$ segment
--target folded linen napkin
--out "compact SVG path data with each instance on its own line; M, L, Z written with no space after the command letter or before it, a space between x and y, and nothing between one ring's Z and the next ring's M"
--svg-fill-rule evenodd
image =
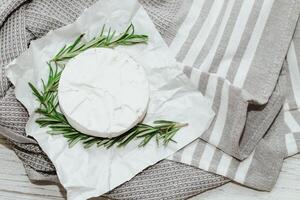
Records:
M45 28L45 26L41 26L43 28L36 28L37 33L38 31L43 32L44 30L48 31L49 29L48 30L46 29L52 26L56 27L55 26L59 25L60 24L56 21L58 21L60 20L52 20L55 21L53 24L51 20L47 19L51 22L45 21L51 25ZM171 24L168 24L171 28L167 30L163 31L160 31L166 33L170 32L170 29L173 27L169 25ZM160 24L161 23L156 23L159 30L162 30L158 27L161 27ZM42 22L35 24L38 26L36 27L40 27L37 25L41 25L42 23ZM167 42L169 37L170 38L169 34L166 38L167 38L166 40ZM178 6L175 1L174 5L177 5ZM226 158L223 159L221 159L226 161ZM235 169L237 165L232 164L235 166ZM42 18L39 19L43 19L46 17L43 18L43 15ZM162 2L161 5L164 5ZM153 18L155 19L155 15ZM229 171L233 171L235 170L231 170ZM262 179L264 178L266 177L262 177ZM156 5L155 8L157 8ZM256 169L254 168L253 168L254 170ZM218 156L217 153L216 155ZM228 156L223 156L226 157ZM232 162L235 163L237 162ZM160 8L159 6L158 8ZM177 13L176 11L175 13ZM222 155L221 157L223 157ZM151 16L151 13L150 14ZM154 21L155 23L155 20Z

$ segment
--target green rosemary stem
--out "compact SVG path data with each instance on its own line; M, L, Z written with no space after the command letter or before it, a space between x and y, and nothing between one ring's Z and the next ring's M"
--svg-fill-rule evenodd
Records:
M81 42L84 34L80 35L72 44L68 46L66 45L47 63L49 68L49 74L47 82L41 79L43 86L40 92L32 83L28 83L35 97L36 97L40 104L39 108L35 112L41 116L35 121L42 127L50 127L48 134L55 135L61 135L66 138L70 148L79 142L83 142L84 148L89 148L93 146L109 148L113 146L121 147L126 145L133 140L140 140L139 147L142 147L149 143L152 138L155 138L157 143L161 142L165 145L171 141L174 142L173 137L182 127L187 126L187 124L163 120L154 121L152 125L140 123L122 135L112 138L105 138L90 136L78 131L71 126L64 115L59 110L59 104L57 96L58 84L65 64L59 61L65 61L90 48L104 47L111 48L120 45L132 45L147 42L149 36L143 35L138 35L134 34L134 26L131 24L126 30L125 32L118 36L115 36L115 31L112 32L109 28L107 35L104 34L105 26L103 26L100 35L86 43Z
M54 62L58 62L67 60L72 58L78 55L82 52L88 49L93 48L97 48L101 47L108 48L113 48L120 45L132 45L142 43L147 43L148 39L148 35L141 35L135 34L135 32L133 24L130 24L128 28L127 28L125 32L117 36L116 35L116 31L112 31L110 27L106 35L105 32L105 25L103 26L99 36L96 37L85 43L81 41L85 34L81 34L71 45L67 46L67 45L63 46L61 50L49 61Z

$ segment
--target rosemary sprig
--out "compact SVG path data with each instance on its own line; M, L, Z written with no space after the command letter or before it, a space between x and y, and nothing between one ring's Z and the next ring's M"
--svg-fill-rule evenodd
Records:
M116 35L116 31L112 31L110 27L106 35L105 32L105 25L103 26L101 31L100 34L89 41L85 43L82 42L82 38L84 37L84 34L81 34L71 45L67 46L67 45L63 46L61 50L57 53L51 61L57 62L62 61L64 61L72 58L84 51L91 48L96 48L101 47L112 48L119 45L132 45L140 43L145 43L149 40L147 35L141 35L135 34L135 30L133 24L130 24L128 28L125 31L125 32L117 36Z
M57 89L62 70L61 70L56 64L54 70L50 63L48 63L49 68L50 72L49 74L47 83L43 83L43 90L39 91L36 87L29 83L33 93L37 98L40 103L40 107L35 111L43 116L39 117L36 121L41 127L49 127L51 130L47 133L54 135L63 135L68 141L69 146L72 147L80 141L83 143L85 148L88 148L94 145L97 145L97 147L103 146L109 148L114 145L119 147L124 146L134 139L141 139L141 143L140 141L139 146L140 147L144 146L154 137L159 145L159 141L166 145L171 141L176 142L172 139L178 130L187 125L171 121L161 120L154 121L153 126L141 123L139 124L127 132L119 136L112 138L103 138L86 135L78 131L71 126L68 122L64 115L60 112L58 110Z
M138 35L134 34L134 26L131 24L124 33L117 37L114 37L115 33L110 28L107 35L104 34L104 25L99 37L95 38L87 43L81 43L82 35L77 38L74 43L68 46L65 45L48 64L49 72L47 83L41 80L43 85L42 91L39 91L33 84L29 83L30 88L40 103L40 107L35 111L42 116L35 121L42 127L49 127L51 130L47 132L52 135L63 135L67 140L70 148L79 142L83 142L84 148L88 148L94 145L101 146L109 148L115 145L118 147L124 146L133 140L137 139L141 140L139 147L145 146L152 138L156 139L158 145L160 141L165 145L171 141L176 142L171 138L183 127L188 125L171 121L161 120L154 121L153 125L149 125L141 123L132 128L132 129L121 135L113 138L105 138L90 136L78 131L71 126L64 115L59 110L59 104L57 96L58 92L57 93L58 86L62 71L64 67L60 68L57 66L63 66L65 65L58 62L67 60L90 48L103 47L108 47L110 48L119 45L130 45L147 42L148 37L145 35Z

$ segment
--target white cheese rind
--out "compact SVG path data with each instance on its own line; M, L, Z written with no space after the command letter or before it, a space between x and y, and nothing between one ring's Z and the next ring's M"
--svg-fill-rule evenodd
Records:
M85 51L69 61L64 70L61 76L58 89L58 95L60 108L66 117L68 121L76 130L89 135L100 137L115 137L127 131L133 127L143 119L146 113L149 100L149 84L143 67L138 64L130 57L126 54L115 50L103 48L96 48Z

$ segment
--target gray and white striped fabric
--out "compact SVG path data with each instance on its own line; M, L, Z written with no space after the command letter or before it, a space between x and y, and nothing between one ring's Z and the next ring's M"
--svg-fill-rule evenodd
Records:
M298 23L296 31L287 54L288 78L287 89L288 87L286 101L284 105L284 119L286 126L286 131L285 139L287 151L286 156L291 156L295 154L300 152L300 20Z
M298 16L298 4L296 0L291 1L279 0L253 0L249 1L237 0L174 0L170 1L156 0L140 0L142 4L149 14L161 34L178 60L184 62L187 66L185 70L192 80L210 101L218 116L211 127L201 138L174 155L171 159L223 175L248 186L263 190L270 190L276 181L284 156L291 155L299 150L296 142L298 137L295 128L290 131L283 121L285 117L285 112L281 112L274 123L272 122L282 106L282 83L274 90ZM27 8L25 14L26 27L29 31L27 37L39 37L51 30L71 22L75 19L83 3L64 1L56 1L34 0ZM17 113L5 109L5 117L0 117L1 124L4 118L14 119L6 127L14 127L14 123L19 120ZM44 167L46 160L42 160L39 167L34 165L38 162L26 163L27 167L35 166L33 170L38 171L51 171L51 164ZM190 183L193 173L187 173L182 182ZM283 133L290 133L286 138L287 143L295 145L285 147ZM16 137L17 132L13 132L9 137ZM43 178L45 174L40 174L39 179ZM7 28L7 33L12 34L8 31L14 29ZM167 168L158 168L163 172ZM174 167L177 163L170 162ZM211 187L219 185L214 183ZM281 77L285 76L284 70ZM218 176L210 181L215 181ZM241 141L241 147L237 141ZM154 180L149 177L148 181ZM21 158L24 154L19 154Z
M193 67L186 70L192 81L199 86L200 90L216 104L212 106L218 115L212 127L200 138L204 139L193 143L174 155L172 159L223 175L248 186L264 190L270 190L274 184L279 173L284 156L285 148L282 143L284 130L283 113L277 119L264 139L260 140L265 134L281 107L283 100L275 91L270 99L274 85L275 85L290 43L299 14L299 5L297 1L219 1L199 1L184 2L192 5L183 20L178 21L177 28L172 28L177 31L169 41L170 48L176 47L174 54L179 61L185 62ZM261 104L269 102L263 107L267 112L248 112L246 119L246 111L238 108L241 102L246 99L244 108L251 108L251 104ZM201 11L194 9L196 3L203 6ZM241 126L237 127L233 125L236 118ZM215 146L234 156L226 155ZM215 9L223 3L223 7L219 9L219 14ZM239 89L241 94L240 99L234 100L237 98ZM238 160L249 156L251 156L242 162ZM193 7L196 18L192 17ZM183 39L179 36L182 29ZM236 133L234 128L241 128ZM232 139L238 143L231 144ZM213 23L217 24L215 29ZM203 142L207 141L213 145ZM236 106L231 107L230 103ZM245 119L245 126L242 124ZM276 40L276 44L272 43ZM191 48L195 48L194 52Z
M266 134L260 141L254 150L247 159L241 161L229 155L212 145L200 139L190 144L190 145L175 153L171 159L180 162L188 164L229 178L230 179L245 185L261 190L271 190L276 182L278 174L279 174L285 153L285 147L282 142L284 139L284 133L282 130L283 119L281 112ZM268 110L273 108L279 101L283 103L282 93L285 91L285 83L286 73L282 72L280 80L267 105L264 109ZM260 125L264 125L263 120ZM253 114L259 117L256 113Z
M299 10L297 1L275 0L258 0L254 1L232 0L194 0L192 1L183 1L182 10L186 10L172 28L174 32L167 37L170 49L179 62L192 67L189 73L191 79L211 102L213 108L217 115L212 125L200 138L236 158L242 160L248 157L271 123L267 123L265 128L245 132L244 128L247 120L247 109L253 105L263 105L267 103L274 89L296 25ZM278 107L271 116L267 121L272 122L278 111Z

